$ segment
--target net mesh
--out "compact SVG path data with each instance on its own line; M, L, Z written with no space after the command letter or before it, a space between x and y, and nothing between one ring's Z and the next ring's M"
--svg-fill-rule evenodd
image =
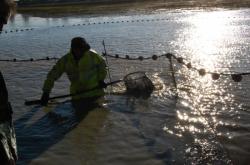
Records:
M146 76L145 72L139 71L141 72L137 72L131 73L129 74L124 77L124 82L128 93L152 93L154 86L151 80Z
M168 89L173 89L174 85L173 86L173 81L171 76L169 60L165 57L162 57L156 60L151 59L143 60L129 60L117 58L107 57L108 65L111 77L111 81L107 76L106 82L112 81L124 78L123 82L116 84L109 88L108 87L108 91L116 93L122 92L133 93L133 94L138 93L148 93L153 92L158 95L166 94L168 95L174 92Z

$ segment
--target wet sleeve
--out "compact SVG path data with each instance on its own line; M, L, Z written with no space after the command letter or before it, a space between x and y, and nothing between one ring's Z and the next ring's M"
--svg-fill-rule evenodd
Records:
M1 102L0 107L3 103L7 103L8 101L8 94L4 79L4 78L1 72L0 73L0 104Z
M64 57L57 61L57 62L49 72L43 86L43 88L42 88L44 93L50 93L54 85L54 82L61 77L62 73L63 74L65 70L65 59Z

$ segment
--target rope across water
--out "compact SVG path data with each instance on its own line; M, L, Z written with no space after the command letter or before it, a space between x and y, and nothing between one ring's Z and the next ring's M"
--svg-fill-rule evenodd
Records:
M153 55L150 57L145 57L141 56L135 57L131 57L128 55L121 55L117 54L113 55L104 53L102 55L107 57L119 59L124 60L137 60L141 61L146 60L157 60L164 57L170 60L171 59L175 59L175 61L184 66L190 69L194 70L198 72L200 76L205 76L206 74L210 74L212 79L214 80L218 80L221 76L231 76L231 77L235 82L239 82L242 81L243 77L241 76L250 75L250 72L236 73L238 72L222 73L207 71L203 68L199 68L192 66L191 62L184 62L188 60L186 60L182 57L178 57L171 53L168 53L160 55ZM17 58L11 59L0 59L0 62L35 62L42 61L57 60L60 58L54 57L46 57L44 58L40 58L36 59L32 58L26 59L15 59Z

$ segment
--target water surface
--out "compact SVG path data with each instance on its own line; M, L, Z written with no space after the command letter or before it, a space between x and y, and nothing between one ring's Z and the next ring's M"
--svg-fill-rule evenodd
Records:
M234 82L230 75L223 75L216 81L212 80L210 73L200 77L197 71L189 69L173 60L175 66L178 98L176 94L167 58L162 57L157 60L130 61L118 59L108 59L112 80L118 79L131 72L141 70L145 71L154 83L161 84L162 89L154 92L149 98L137 98L125 95L107 93L103 107L98 107L80 122L75 119L71 103L60 100L47 107L27 107L23 105L25 99L35 99L40 97L42 85L47 73L56 60L33 62L0 62L0 68L5 76L10 95L10 99L13 105L19 155L18 164L110 164L118 165L133 164L137 165L152 164L156 165L169 164L248 164L250 152L249 93L249 76L245 74L241 82ZM104 51L102 42L104 39L109 54L129 55L131 57L150 57L154 54L159 55L169 52L184 58L186 63L191 62L197 69L204 68L207 72L228 73L241 73L249 71L250 15L250 9L238 9L232 10L216 9L208 10L160 10L146 14L136 14L97 16L74 16L58 18L42 18L19 15L9 24L0 36L0 59L23 59L53 57L60 57L68 52L71 38L78 36L84 36L92 47L100 53ZM52 95L66 94L69 81L64 77L55 84ZM112 89L116 91L123 89L121 84Z

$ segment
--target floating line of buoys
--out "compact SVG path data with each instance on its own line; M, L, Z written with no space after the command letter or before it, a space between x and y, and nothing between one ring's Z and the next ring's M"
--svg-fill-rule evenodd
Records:
M244 75L250 75L250 72L238 73L232 73L234 72L228 73L222 73L206 71L204 68L197 68L192 65L191 62L185 62L184 58L180 57L177 57L171 53L168 53L160 55L153 55L150 57L145 57L141 56L135 57L134 56L132 57L128 55L122 55L116 54L114 55L102 53L103 56L107 56L107 57L125 60L136 60L140 61L147 60L157 60L162 57L165 57L169 59L175 59L177 62L186 67L189 69L193 69L193 70L197 71L200 76L205 76L206 74L210 74L212 79L214 80L218 80L222 75L231 76L232 80L236 81L234 82L238 82L242 81ZM31 62L42 61L57 60L60 58L54 57L46 57L44 58L35 59L33 58L26 59L22 59L22 60L14 58L15 59L0 59L0 62Z
M33 59L35 58L23 59L15 59L17 58L11 59L0 59L0 62L30 62L43 61L56 60L60 59L56 57L44 57L46 58Z
M28 28L24 29L18 29L12 30L6 31L8 30L2 31L0 31L0 34L15 33L17 33L27 31L31 31L35 29L33 28Z
M68 25L63 25L53 26L56 28L68 27L72 26L76 27L74 26L84 26L93 25L110 24L127 23L144 22L148 22L153 21L151 22L158 21L163 21L168 20L170 19L163 18L161 19L148 19L132 20L127 20L113 21L97 22L80 23L76 24ZM25 29L16 29L5 31L0 31L0 34L16 33L20 32L29 31L31 31L39 28L27 28Z
M212 79L214 80L218 80L222 75L231 76L232 80L236 81L234 82L238 82L242 81L243 77L241 76L246 75L250 75L250 72L238 73L222 73L206 71L204 68L197 68L193 66L192 66L191 62L183 62L187 60L183 60L185 59L181 57L176 57L176 56L170 53L168 53L160 55L153 55L150 57L141 57L143 56L135 57L131 57L127 55L123 56L117 55L119 54L111 55L103 53L103 56L107 56L113 58L117 58L127 60L140 60L140 61L152 59L152 60L156 60L161 57L165 57L164 56L169 59L172 58L176 60L179 63L185 66L189 69L192 69L197 71L200 76L205 76L206 74L210 74Z

